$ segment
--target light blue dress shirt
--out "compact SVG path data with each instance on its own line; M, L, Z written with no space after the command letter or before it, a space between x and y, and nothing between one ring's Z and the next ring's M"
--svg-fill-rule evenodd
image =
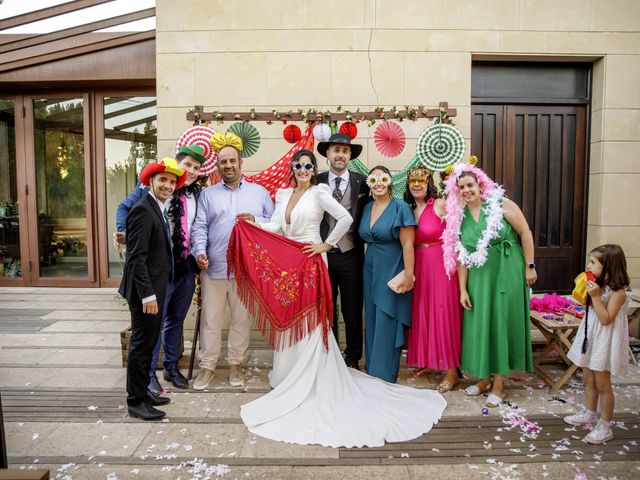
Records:
M228 187L224 182L220 182L202 191L199 198L197 214L191 229L191 235L192 253L196 259L201 253L206 253L209 261L209 266L207 273L211 279L227 279L227 268L226 253L231 232L236 221L236 215L240 213L251 213L255 218L256 222L268 222L274 210L274 206L267 190L262 186L248 182L243 177L235 190Z

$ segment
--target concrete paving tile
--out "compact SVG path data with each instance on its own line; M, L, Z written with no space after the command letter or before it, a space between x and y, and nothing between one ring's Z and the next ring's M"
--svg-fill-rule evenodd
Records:
M116 350L88 349L58 349L55 354L51 356L49 360L51 364L70 365L85 365L122 366L121 356L122 357L121 351Z
M12 469L31 468L49 469L52 478L65 478L64 475L73 480L92 480L108 478L112 479L159 480L169 480L199 478L249 479L287 480L291 478L292 467L286 466L231 466L224 464L224 461L218 462L211 461L198 463L188 462L170 463L155 465L113 465L101 464L99 459L95 459L92 464L53 464L11 465Z
M240 454L242 458L339 458L339 449L314 445L298 445L275 441L263 438L248 432L247 438Z
M8 456L26 456L37 446L45 442L48 436L60 426L55 423L50 423L36 422L32 423L26 422L9 422L5 424L5 433Z
M61 309L76 310L122 310L122 306L113 301L84 302L75 302L47 301L43 300L41 296L40 301L28 302L28 308L33 309L53 309L57 310ZM0 309L9 309L26 308L25 302L15 301L0 301Z
M207 416L211 418L229 418L240 419L240 407L245 404L258 398L264 395L264 393L219 393L211 410Z
M101 388L106 389L121 388L125 388L126 369L82 368L53 368L51 369L37 369L38 372L46 372L48 376L45 380L38 384L39 387L55 387L78 388Z
M130 314L128 310L118 311L109 311L107 312L99 310L56 310L42 317L45 319L58 320L111 320L130 321Z
M55 349L0 349L0 365L33 365L51 363L49 360L59 350Z
M183 392L175 389L173 391L163 394L171 399L171 403L160 408L166 412L169 419L176 417L188 417L203 418L209 416L218 395L221 394Z
M130 322L98 321L90 321L59 321L41 330L42 333L67 332L81 332L94 333L98 332L103 333L118 333L129 326L130 326Z
M153 458L157 456L176 455L180 457L187 456L191 458L195 457L220 458L220 463L224 463L224 457L236 458L240 457L240 453L248 432L242 424L183 424L161 423L155 425L140 444L134 455L138 457Z
M71 347L83 346L90 347L104 344L107 341L114 343L109 337L117 341L117 345L120 345L119 337L115 335L110 336L105 334L93 333L64 334L60 333L37 333L35 334L4 334L0 335L0 347L11 346L11 347L20 346L44 346L53 348L60 347Z
M31 368L7 367L5 368L0 368L0 384L3 388L12 387L28 387L33 388L41 386L48 378L51 374L51 372L44 369Z
M411 478L406 466L369 466L365 465L363 466L339 466L335 467L329 466L324 467L308 466L302 467L294 466L291 476L291 480L315 480L319 479L328 480L342 480L346 479L353 480L367 480L374 479L397 480L410 480Z
M130 457L153 427L147 423L134 423L64 423L47 437L46 441L41 443L31 450L30 455L37 456L94 456L98 457L105 456Z

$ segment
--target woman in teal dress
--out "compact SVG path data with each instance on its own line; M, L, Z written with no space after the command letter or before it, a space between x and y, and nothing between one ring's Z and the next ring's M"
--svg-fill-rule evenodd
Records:
M457 167L447 181L447 216L448 224L444 236L445 266L449 272L457 266L460 286L460 302L464 308L461 369L471 373L480 380L465 390L466 395L478 395L491 390L485 406L496 407L505 399L504 379L512 370L532 371L532 360L529 312L529 288L536 280L533 237L523 213L514 202L504 197L504 191L481 170L472 164ZM451 252L457 252L457 258L452 258ZM463 209L460 205L460 199L465 204Z
M410 327L411 311L411 291L414 281L414 239L416 222L412 210L406 203L391 196L391 174L385 166L376 166L370 171L367 181L374 201L366 205L363 211L358 232L367 245L364 267L365 339L365 365L368 374L392 383L396 382L399 370L401 351L404 341L404 330ZM400 273L404 268L405 273L404 280L399 286L397 294L386 283Z

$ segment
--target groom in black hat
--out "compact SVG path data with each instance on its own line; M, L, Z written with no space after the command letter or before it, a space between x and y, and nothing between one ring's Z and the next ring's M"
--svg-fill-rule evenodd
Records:
M345 362L348 367L359 369L358 361L362 358L363 340L363 324L362 320L363 300L363 277L364 243L357 233L363 208L368 200L369 192L364 175L349 171L347 167L351 158L358 158L362 150L362 145L352 144L349 135L336 133L326 142L319 142L317 148L318 152L328 160L330 170L317 176L318 182L328 184L335 199L348 210L353 219L350 229L327 254L329 274L332 288L334 306L339 292L341 309L345 325L346 347L344 352ZM324 241L335 226L335 219L326 213L321 225L321 236ZM338 313L335 307L334 316L334 332L337 340L338 322Z

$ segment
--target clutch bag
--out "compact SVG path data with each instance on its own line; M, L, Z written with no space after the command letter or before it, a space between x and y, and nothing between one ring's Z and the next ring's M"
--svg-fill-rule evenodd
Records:
M405 292L400 292L400 288L403 284L405 279L405 271L404 269L387 282L388 287L393 291L396 293L407 293Z

